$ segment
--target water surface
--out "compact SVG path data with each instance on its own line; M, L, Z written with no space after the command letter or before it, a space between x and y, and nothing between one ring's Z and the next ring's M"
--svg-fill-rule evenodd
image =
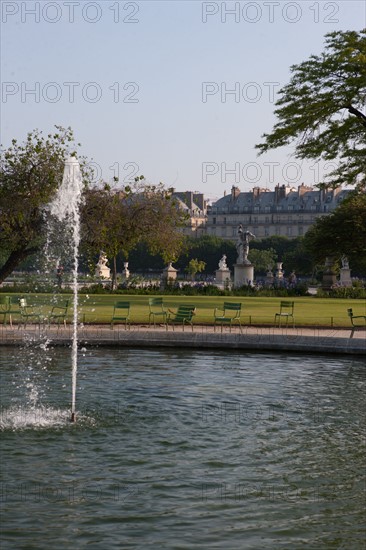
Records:
M2 549L151 549L316 549L341 548L364 549L365 494L364 485L365 459L365 362L360 358L289 355L187 350L84 350L78 357L77 424L69 423L71 366L70 350L52 349L46 341L42 346L29 345L21 349L9 348L0 350L2 384Z

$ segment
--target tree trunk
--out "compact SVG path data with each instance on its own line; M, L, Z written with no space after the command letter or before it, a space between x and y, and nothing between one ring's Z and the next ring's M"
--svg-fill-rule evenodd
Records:
M117 271L116 260L116 256L114 256L113 259L112 279L111 288L113 292L117 287Z
M20 249L12 251L9 256L4 265L0 269L0 284L15 270L17 266L29 256L34 253L39 249L35 248L28 248L30 249L23 248L25 249Z

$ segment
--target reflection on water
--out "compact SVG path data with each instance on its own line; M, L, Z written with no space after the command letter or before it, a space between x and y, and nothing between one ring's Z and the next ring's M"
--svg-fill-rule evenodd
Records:
M46 347L27 351L15 349L0 350L2 381L2 492L3 548L136 548L219 548L242 549L363 548L365 444L365 364L361 358L326 357L181 350L91 350L79 356L77 424L69 423L70 379L69 351Z

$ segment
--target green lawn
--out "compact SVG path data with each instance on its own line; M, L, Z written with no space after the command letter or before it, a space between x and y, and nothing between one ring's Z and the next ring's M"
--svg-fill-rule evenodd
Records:
M238 297L172 296L163 296L165 306L169 308L174 308L181 304L194 304L197 309L195 324L212 324L214 308L221 305L224 301L241 302L242 306L242 312L241 317L243 325L273 325L275 313L279 311L280 300L294 300L295 304L294 316L296 326L309 326L314 325L328 327L350 327L350 321L347 315L347 308L352 307L356 315L366 315L366 301L362 299L358 300L340 299L326 299L311 297L283 298L267 297ZM117 301L131 301L131 324L148 324L148 299L152 296L142 295L79 295L79 321L85 323L110 323L113 310L113 304ZM54 295L36 295L26 294L27 299L30 304L40 305L45 316L49 312L55 299ZM62 301L72 296L61 295L57 298ZM73 308L69 308L68 319L71 320Z

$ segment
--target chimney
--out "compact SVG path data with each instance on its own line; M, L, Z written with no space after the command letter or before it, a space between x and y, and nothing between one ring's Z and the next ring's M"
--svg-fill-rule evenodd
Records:
M232 186L231 191L231 198L234 202L237 199L240 194L240 189L238 187L234 186Z
M300 199L305 193L313 190L314 189L310 186L303 185L305 184L303 183L302 182L300 186L298 186L298 195Z
M253 198L253 202L254 201L259 198L261 191L260 187L254 187L252 191Z

